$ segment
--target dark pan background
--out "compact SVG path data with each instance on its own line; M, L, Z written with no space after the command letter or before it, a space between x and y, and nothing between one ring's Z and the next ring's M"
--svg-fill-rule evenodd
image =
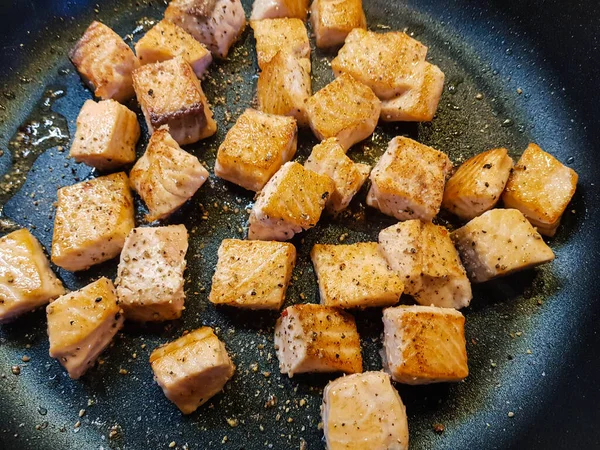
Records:
M364 0L370 28L406 30L430 46L429 59L442 68L448 77L437 117L431 124L404 124L379 127L374 136L348 153L357 161L375 161L391 137L402 133L448 153L456 165L474 153L505 145L516 158L532 140L573 168L581 175L578 190L557 236L549 241L558 258L551 265L476 287L472 306L465 310L471 374L464 383L419 387L397 386L407 406L413 449L566 449L599 447L600 388L599 277L600 256L598 168L600 164L600 110L598 93L600 12L597 2L541 0L445 1L406 1ZM70 380L57 362L49 358L43 310L0 328L0 449L167 448L172 441L179 448L294 449L306 441L308 449L322 448L319 412L321 389L332 376L296 376L292 381L279 375L271 337L276 314L215 309L207 300L218 246L223 237L243 237L252 194L213 177L170 222L185 224L191 232L186 310L181 320L162 326L126 326L102 357L104 363L76 382ZM28 226L48 250L50 246L56 188L98 175L66 158L78 110L91 93L81 84L65 55L92 19L100 19L124 36L147 26L142 17L160 18L166 3L155 1L86 1L0 1L0 174L9 174L0 184L3 208L2 235L18 226ZM231 353L239 370L224 391L195 413L185 418L166 400L155 383L147 360L153 348L203 324L215 327ZM212 169L217 147L239 114L253 103L257 69L251 30L247 30L228 61L214 64L203 84L221 128L215 137L187 148ZM337 242L347 232L346 242L376 239L378 231L394 221L364 207L364 189L351 205L352 216L323 222L294 241L300 256L286 304L319 301L308 253L315 242ZM380 369L380 310L356 313L367 369ZM110 262L83 273L58 272L68 288L77 289L102 274L114 277L116 262ZM313 52L314 91L332 80L327 53ZM301 133L298 157L303 161L315 141L310 132ZM21 146L11 144L21 123ZM270 395L277 396L277 406L265 408ZM445 433L435 434L433 424L445 424ZM225 419L238 419L238 426L232 428ZM13 365L20 365L21 375L12 374ZM145 209L138 201L140 223ZM138 149L141 155L147 138L143 138ZM200 220L205 210L209 220Z

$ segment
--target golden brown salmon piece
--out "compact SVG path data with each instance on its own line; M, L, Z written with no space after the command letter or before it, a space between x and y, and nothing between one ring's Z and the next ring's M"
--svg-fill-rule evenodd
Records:
M121 252L127 235L134 227L134 209L133 200L129 187L129 181L125 173L120 172L59 189L52 243L52 262L58 266L70 271L80 271L113 258Z
M519 210L513 209L493 209L474 219L461 228L453 232L451 236L461 256L462 261L472 282L483 282L493 278L534 267L553 260L554 256L553 252L543 240L540 235Z
M278 18L297 18L302 20L306 20L310 0L254 0L253 6L250 19L253 21L258 20Z
M70 59L87 85L93 90L96 97L103 99L113 99L122 103L134 96L132 81L132 71L139 66L139 62L131 49L112 29L95 20L88 28L82 37L69 54Z
M292 159L296 153L297 143L297 126L294 118L269 114L251 109L247 109L228 132L218 151L214 169L215 175L252 191L260 191L281 166Z
M564 212L575 193L578 180L578 176L576 172L560 163L557 159L545 152L535 144L529 144L514 169L509 179L502 197L505 207L519 209L542 235L554 236Z
M161 126L168 125L170 133L179 145L190 144L213 135L218 129L200 83L189 64L180 56L167 61L145 65L134 71L133 77L136 94L147 123L149 132L152 133Z
M336 76L346 73L370 87L381 100L388 100L394 98L416 85L414 72L425 59L428 48L416 40L401 32L378 33L355 28L348 35L336 58L331 62L331 66Z
M427 62L422 62L414 69L413 76L413 86L396 97L382 101L381 110L381 120L387 122L409 121L424 122L433 120L435 114L443 91L445 76L443 72L436 66Z
M313 0L311 7L311 22L316 38L316 45L320 48L329 48L343 44L348 34L355 28L366 29L367 26L366 19L362 6L362 0Z
M296 260L296 248L289 243L224 239L218 251L218 261L215 273L212 279L212 287L209 298L213 304L252 309L268 309L279 310L283 304L286 292Z
M393 380L405 384L416 385L443 382L459 382L468 376L466 345L464 330L465 317L454 308L442 308L430 306L400 306L392 308L388 308L383 311L384 337L383 357L385 370L391 374Z
M0 323L8 322L21 315L46 304L51 300L65 293L65 289L50 267L49 262L39 241L26 229L20 229L0 238Z
M181 56L189 63L198 78L202 78L205 72L212 61L212 56L209 50L202 44L180 27L166 20L162 20L147 32L135 45L135 50L141 65L146 64L165 61L176 57Z
M344 308L361 308L387 306L395 305L399 300L404 288L403 282L395 272L389 268L375 241L348 245L334 245L316 244L311 251L311 258L318 280L321 305Z
M294 18L280 18L276 19L268 19L253 21L250 24L254 31L258 64L259 68L262 68L279 52L289 53L298 58L310 58L310 45L306 28L302 20Z
M419 219L430 221L438 214L443 197L445 179L453 165L446 154L405 137L396 137L390 141L387 151L382 156L370 174L372 184L366 200L368 205L400 220Z
M347 150L353 145L369 137L373 132L379 119L381 102L369 87L357 81L350 75L343 74L309 98L306 104L306 110L311 128L317 137L322 140L329 138L336 137L343 148Z
M208 48L214 56L222 59L226 58L231 47L237 40L244 30L246 25L245 13L240 0L171 0L165 12L165 19L179 26Z
M335 183L335 188L328 200L326 206L327 211L334 214L346 209L355 194L359 191L369 175L371 167L365 164L355 163L346 155L344 150L336 138L329 138L313 148L311 154L305 163L304 167L317 173L328 176Z
M77 129L69 154L78 162L82 162L99 170L111 170L134 162L136 157L135 150L136 144L140 136L140 129L136 114L114 100L104 100L97 103L92 100L86 100L77 118Z
M264 65L258 79L257 88L258 109L266 113L295 117L299 125L308 125L306 113L305 103L312 93L310 74L311 68L310 58L298 58L288 52L278 52L269 62Z
M127 238L121 255L116 282L118 299L127 319L138 321L159 321L179 319L184 308L185 295L184 290L184 273L186 266L186 254L188 247L188 234L184 225L172 225L167 227L137 228L133 229Z
M182 150L169 133L168 128L163 126L151 136L147 149L143 156L137 161L130 174L131 185L144 201L150 211L145 220L151 221L165 219L180 208L185 202L189 200L208 178L209 174L196 157Z
M338 309L314 304L301 304L287 307L282 313L276 324L274 342L281 373L287 374L290 378L299 373L318 372L338 372L353 373L362 372L362 359L360 341L354 317L350 314Z
M109 345L113 338L123 325L124 318L117 301L114 285L109 279L103 277L79 290L60 297L47 306L48 333L50 344L49 354L63 365L72 379L78 379L93 365L101 352Z
M464 220L470 220L493 208L499 200L509 178L513 166L513 162L505 148L498 148L481 153L469 159L462 164L446 184L442 206Z
M254 240L272 240L283 241L291 239L294 235L315 226L319 220L329 196L334 189L334 183L329 177L318 174L305 168L297 162L288 162L273 176L258 195L249 218L249 225L248 238Z
M472 298L472 292L470 283L457 251L454 246L447 228L418 220L409 220L384 229L379 233L379 242L380 248L391 268L396 271L405 284L404 292L413 296L418 303L426 306L451 307L457 309L468 306Z
M155 379L164 392L165 396L177 406L183 414L190 414L207 401L222 390L227 381L232 377L235 371L235 367L230 358L224 345L217 337L211 328L203 327L185 335L174 341L158 348L151 353L150 360Z
M390 381L390 376L382 372L366 372L341 377L328 383L324 390L321 411L325 441L328 450L408 450L409 436L406 409L398 393Z

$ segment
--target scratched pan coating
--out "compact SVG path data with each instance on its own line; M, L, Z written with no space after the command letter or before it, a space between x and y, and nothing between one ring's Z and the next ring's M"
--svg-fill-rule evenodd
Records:
M456 165L475 153L503 145L516 158L532 140L580 173L580 185L557 236L549 242L558 256L554 263L474 288L473 305L465 310L470 374L466 382L422 387L397 386L408 410L411 445L413 449L504 448L591 448L600 444L594 428L600 402L598 380L600 335L593 330L600 318L599 285L594 268L600 264L599 237L594 231L598 217L597 169L600 163L597 92L592 84L594 67L600 67L597 39L598 6L589 2L570 2L568 11L558 1L528 0L480 3L452 0L448 2L364 0L369 26L376 31L405 30L429 46L429 59L446 73L446 85L436 119L432 123L378 126L374 136L348 152L355 161L374 163L392 137L403 134L448 153ZM207 299L221 239L244 236L252 194L212 176L195 197L167 222L185 224L191 233L186 284L186 309L181 320L158 326L127 325L94 368L79 381L71 381L58 363L49 357L44 311L38 311L0 328L0 448L25 449L149 449L170 447L255 449L324 448L319 428L322 387L334 376L298 376L291 380L278 373L272 337L276 314L214 308ZM0 71L0 162L3 235L15 227L28 226L48 250L50 245L57 188L98 175L66 158L76 116L83 102L91 96L66 58L67 51L94 18L135 39L164 11L164 2L93 2L89 1L2 1ZM190 416L183 417L154 384L148 358L153 348L203 324L215 328L231 354L238 370L223 392ZM252 33L248 28L226 62L214 63L203 85L219 123L219 132L212 138L186 148L212 169L217 147L242 110L254 104L257 68ZM285 305L318 301L317 285L308 254L313 244L376 240L378 231L394 221L364 206L365 190L351 204L351 213L337 220L325 220L293 241L298 250L298 261ZM381 311L371 310L356 314L367 369L380 369ZM69 289L76 289L101 275L115 277L116 260L81 273L57 272ZM314 91L331 81L330 55L313 49ZM298 159L303 161L316 141L310 132L300 132ZM136 202L138 224L145 211L138 198ZM137 150L141 154L148 140L145 131ZM434 424L444 424L445 432L435 433ZM11 372L14 365L21 367L19 376ZM249 14L250 1L243 4Z

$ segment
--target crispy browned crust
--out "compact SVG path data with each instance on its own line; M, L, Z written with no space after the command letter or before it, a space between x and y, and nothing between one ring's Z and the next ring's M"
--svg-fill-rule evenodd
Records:
M188 107L182 108L176 111L163 114L157 114L153 112L149 111L150 121L155 129L159 128L161 125L170 124L172 125L175 121L180 121L185 122L191 115L195 121L200 122L200 127L203 128L207 125L206 116L204 113L204 105L201 103L196 103Z

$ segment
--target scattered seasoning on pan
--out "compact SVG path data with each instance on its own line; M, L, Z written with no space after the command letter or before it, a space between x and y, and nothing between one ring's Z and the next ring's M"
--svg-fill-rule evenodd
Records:
M173 441L169 444L169 448L173 448L176 447L176 443L177 442Z
M86 410L85 409L81 409L78 414L78 415L80 418L84 416L86 414Z
M513 418L515 415L515 413L511 411L510 412L509 411L507 415L509 418Z
M24 362L28 362L32 359L27 355L23 355L25 356L22 356L21 360Z
M227 418L226 420L229 426L233 428L237 427L239 424L239 423L238 419L232 418Z
M21 373L21 369L20 366L16 365L13 365L11 368L11 372L15 375L19 375Z
M433 431L439 434L443 433L445 431L445 427L444 424L440 423L437 423L433 424Z

